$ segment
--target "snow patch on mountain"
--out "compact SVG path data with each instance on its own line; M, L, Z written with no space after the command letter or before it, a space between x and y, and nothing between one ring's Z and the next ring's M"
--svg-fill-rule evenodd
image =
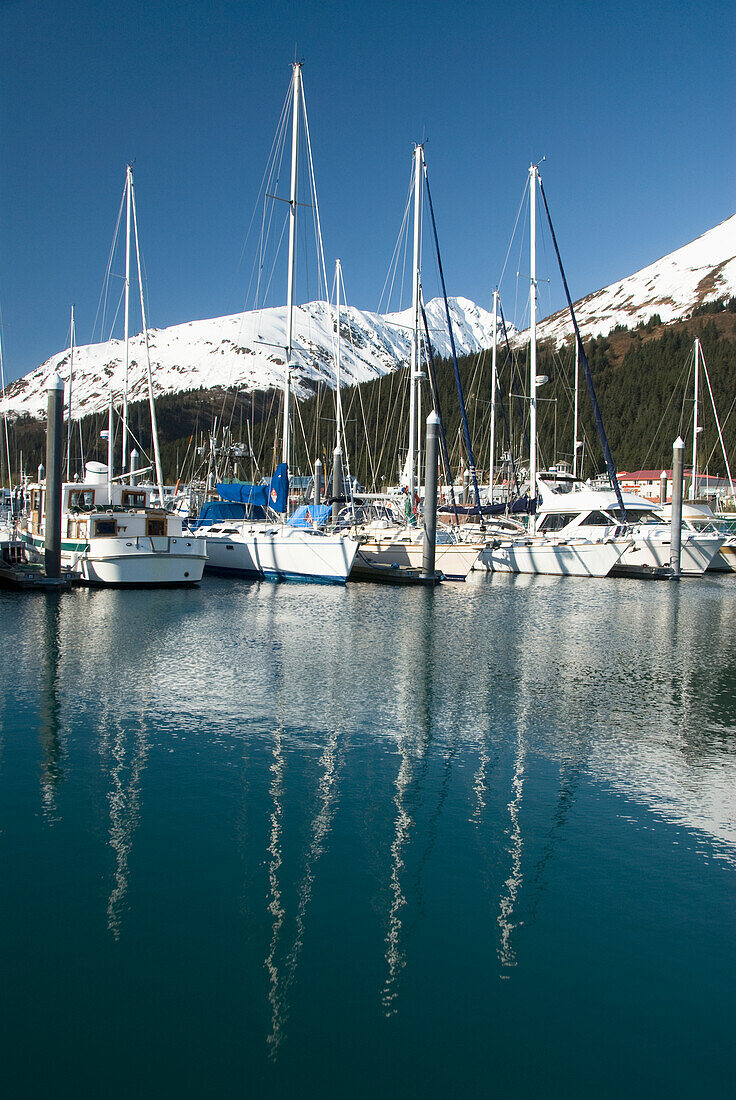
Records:
M696 307L706 302L736 295L736 214L695 240L639 271L574 303L576 317L583 337L607 335L619 324L631 329L658 313L664 324L683 319ZM573 331L569 310L564 309L548 317L537 325L538 340L552 340L558 345L571 338Z
M235 387L247 391L283 386L285 363L286 307L276 307L211 319L194 321L164 329L150 329L148 335L154 394L173 393L200 388ZM341 310L341 384L361 383L383 375L410 361L412 309L383 315L345 306ZM320 382L335 388L336 308L322 300L295 307L293 332L292 383L297 395L307 397ZM106 409L111 393L116 404L122 400L125 374L125 345L122 339L74 348L72 413L75 418ZM48 381L57 372L69 384L71 352L66 349L6 388L5 405L10 414L44 415ZM472 353L491 346L492 315L466 298L449 298L457 354ZM146 339L140 333L129 340L128 393L130 402L147 397ZM433 348L439 356L451 356L443 299L432 299L425 308Z

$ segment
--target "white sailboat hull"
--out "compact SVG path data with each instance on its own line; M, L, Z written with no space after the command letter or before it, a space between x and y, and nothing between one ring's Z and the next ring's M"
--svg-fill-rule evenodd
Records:
M361 553L369 562L374 564L422 569L423 564L423 546L421 541L396 541L376 539L370 539L361 543ZM482 548L471 544L437 543L435 554L435 569L440 572L449 580L465 580L471 571Z
M298 529L286 525L223 531L214 528L198 536L195 541L206 542L207 554L207 569L215 572L283 580L305 580L326 583L345 583L358 550L358 543L348 537Z
M490 544L481 552L477 568L486 571L511 573L574 576L605 577L610 573L629 545L627 540L612 540L608 542L573 542L526 539L516 541L512 540Z

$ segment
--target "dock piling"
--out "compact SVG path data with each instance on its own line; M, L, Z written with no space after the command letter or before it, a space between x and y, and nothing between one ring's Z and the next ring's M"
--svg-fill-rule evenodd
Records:
M61 574L62 461L64 384L59 374L53 374L48 385L48 413L46 459L45 520L45 575L50 578L59 578Z
M426 423L424 519L423 538L423 573L429 575L435 572L437 509L438 457L438 439L440 419L434 409L428 416Z
M340 504L344 495L344 483L342 467L342 452L339 446L334 449L333 464L333 470L332 493L333 500L332 509L332 523L336 526L340 508Z
M670 562L674 577L679 579L681 572L681 545L684 461L684 442L679 435L673 445L672 505L671 510L671 553Z

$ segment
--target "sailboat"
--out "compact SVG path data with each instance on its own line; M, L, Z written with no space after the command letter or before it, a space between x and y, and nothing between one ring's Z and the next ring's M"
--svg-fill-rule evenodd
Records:
M282 462L275 474L266 499L261 503L258 492L263 486L218 486L219 496L236 491L246 508L241 521L231 519L198 527L195 539L207 548L207 569L223 573L283 580L308 580L332 583L345 583L358 550L358 541L344 534L335 534L291 526L284 520L288 507L288 480L290 453L290 414L294 308L294 281L296 257L298 155L299 151L300 105L302 101L302 63L294 63L292 80L292 130L286 330L283 412Z
M408 510L413 511L413 504L418 498L420 486L418 472L421 468L421 435L423 425L421 415L421 350L420 317L422 308L421 265L422 180L426 172L423 145L417 144L413 153L413 215L412 337L409 384L409 430L408 449L403 478ZM359 564L366 567L392 567L419 570L423 567L423 529L410 523L400 527L378 522L358 529L361 540ZM434 566L448 580L464 581L469 575L481 551L481 546L459 541L451 530L438 530Z
M123 398L122 475L114 476L114 423L112 394L109 403L107 438L108 464L92 461L86 462L81 480L69 480L69 460L62 490L62 524L61 563L86 585L140 586L186 586L198 583L202 577L206 554L204 546L183 530L181 518L165 511L162 469L160 457L142 279L132 169L128 165L123 198L127 209L125 299L125 381ZM137 475L128 472L127 382L129 353L129 308L131 232L134 231L143 333L147 365L149 403L157 485L136 484ZM44 555L46 485L41 481L29 485L30 509L20 526L20 534L30 554L40 559ZM72 315L68 416L71 421L71 391L73 376L74 326ZM67 446L71 444L71 431L67 434Z
M581 532L571 536L553 535L538 533L536 515L531 515L529 532L523 536L492 539L482 552L477 567L488 571L513 573L604 577L609 574L630 545L630 540L606 532L601 538L590 538ZM529 475L530 495L536 496L538 489L537 452L537 388L540 383L537 373L536 321L537 307L536 244L536 196L539 173L537 165L529 167L530 209L530 295L529 454Z

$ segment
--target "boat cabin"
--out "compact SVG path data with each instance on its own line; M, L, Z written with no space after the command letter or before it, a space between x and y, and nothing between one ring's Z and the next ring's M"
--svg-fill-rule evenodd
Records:
M77 543L97 538L136 537L160 537L181 535L181 518L168 514L158 503L158 489L151 485L131 485L118 481L108 482L106 465L96 462L87 462L84 481L64 483L62 493L62 539ZM29 486L29 512L25 528L28 534L38 537L43 536L45 528L45 482Z

